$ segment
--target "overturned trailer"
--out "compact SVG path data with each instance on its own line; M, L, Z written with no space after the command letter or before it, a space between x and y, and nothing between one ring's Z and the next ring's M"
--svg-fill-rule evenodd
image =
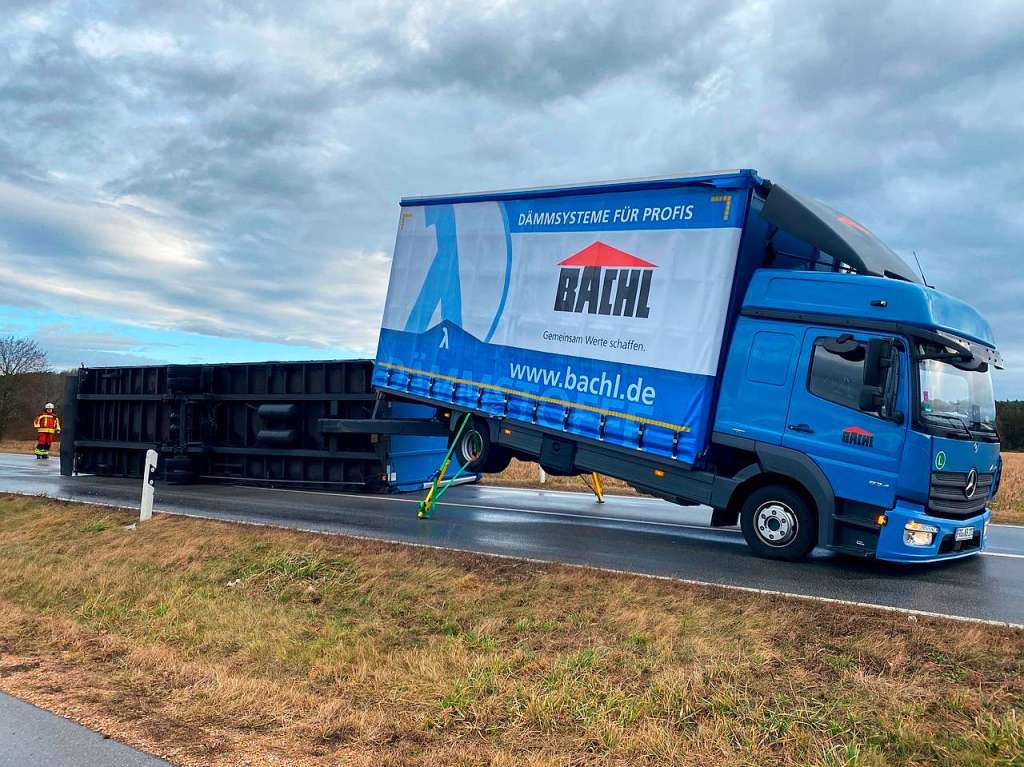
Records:
M431 477L447 450L447 426L434 418L435 408L382 400L372 390L373 361L362 359L320 361L84 368L68 380L61 454L61 473L68 476L79 473L118 477L141 477L147 449L159 452L158 478L179 483L222 481L309 489L390 492L420 489Z

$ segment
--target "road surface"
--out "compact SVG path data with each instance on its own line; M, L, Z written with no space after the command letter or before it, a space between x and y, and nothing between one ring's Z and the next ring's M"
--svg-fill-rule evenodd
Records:
M592 496L576 493L469 486L452 488L430 521L416 519L418 495L377 496L218 485L157 486L155 510L222 520L271 525L484 553L567 563L726 586L1013 624L1024 627L1024 527L992 525L989 550L979 556L938 565L899 566L841 557L817 550L803 563L774 562L753 557L737 528L713 529L707 526L708 509L681 507L650 498L609 496L606 504L597 506ZM86 476L61 478L56 461L35 461L31 455L0 454L0 491L138 508L140 481Z
M79 725L0 692L0 767L31 767L35 766L56 767L171 767L169 763L137 751L116 741L110 740Z

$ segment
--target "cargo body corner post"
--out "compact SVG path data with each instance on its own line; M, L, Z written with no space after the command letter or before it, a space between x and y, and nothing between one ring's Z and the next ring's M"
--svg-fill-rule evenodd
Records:
M77 433L79 381L79 375L77 371L65 379L65 388L63 408L63 426L60 443L59 454L59 461L60 475L68 477L72 476L75 471L75 441Z

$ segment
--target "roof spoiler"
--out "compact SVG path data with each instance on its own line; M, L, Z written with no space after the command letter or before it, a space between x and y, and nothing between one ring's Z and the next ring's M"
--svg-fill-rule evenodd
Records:
M898 279L923 285L921 276L869 230L851 218L812 198L800 196L779 185L766 182L768 191L761 214L770 223L834 257L836 261L845 263L857 273Z

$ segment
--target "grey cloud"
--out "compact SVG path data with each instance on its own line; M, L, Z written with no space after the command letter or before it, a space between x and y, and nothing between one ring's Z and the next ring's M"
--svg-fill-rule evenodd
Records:
M580 97L612 80L639 71L657 69L661 60L694 56L710 30L720 29L735 3L703 2L697 3L653 2L637 5L607 0L582 4L570 1L562 2L499 5L468 14L466 5L444 4L439 11L427 11L423 4L413 4L404 18L370 41L379 49L383 46L381 71L372 79L398 88L437 89L459 84L506 99L541 102L568 96ZM698 74L701 65L695 60L689 68L692 75Z
M13 276L44 273L67 310L125 316L145 310L148 323L214 335L373 351L400 196L723 167L760 167L768 176L826 200L866 223L907 257L916 248L932 281L986 312L1014 368L996 381L1002 393L1024 394L1024 363L1011 355L1024 347L1018 314L1024 279L1016 263L1022 231L1019 140L1024 124L1024 105L1017 94L1024 70L1020 5L864 4L701 2L688 3L566 2L504 4L387 2L257 4L224 2L156 3L124 0L117 3L20 4L0 33L0 178L69 206L44 216L0 209L0 269ZM187 249L194 263L172 259L138 268L153 242ZM0 302L30 302L17 280L0 281ZM109 231L134 226L146 242L135 253Z
M136 339L119 337L109 333L78 332L69 323L54 323L35 330L33 337L47 352L50 365L53 369L61 370L75 368L81 365L92 366L130 366L160 364L163 360L157 355L152 355L151 350L165 348L166 344L140 341Z
M68 370L75 369L81 366L94 367L143 366L163 364L166 359L130 353L104 351L84 350L64 345L47 345L49 366L55 370Z

